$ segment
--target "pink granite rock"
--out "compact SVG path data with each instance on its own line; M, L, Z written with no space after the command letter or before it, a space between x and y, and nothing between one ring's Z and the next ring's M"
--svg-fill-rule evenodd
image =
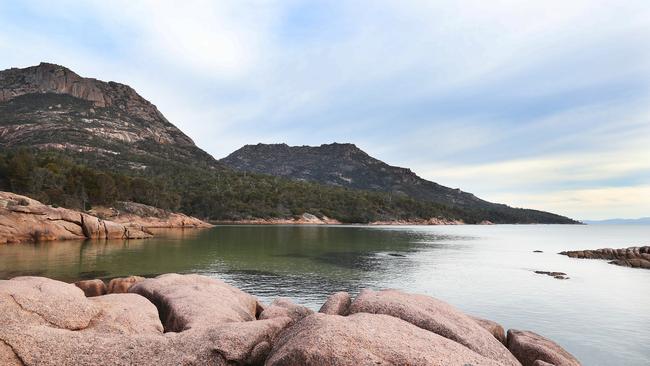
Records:
M363 290L354 301L349 309L351 314L363 312L388 315L402 319L417 326L459 343L481 355L504 365L520 366L520 362L490 333L479 325L471 318L452 306L444 302L425 295L410 294L395 290L385 290L379 291Z
M385 315L358 313L346 317L316 313L283 331L277 339L265 364L269 366L294 365L328 365L333 366L348 365L352 366L381 364L394 365L462 366L466 365L497 366L502 364L484 357L458 343L415 326L398 318Z
M556 366L580 366L580 362L572 355L556 343L538 334L528 331L523 331L510 329L507 333L507 340L508 348L522 364L524 366L534 366L537 360L549 363Z

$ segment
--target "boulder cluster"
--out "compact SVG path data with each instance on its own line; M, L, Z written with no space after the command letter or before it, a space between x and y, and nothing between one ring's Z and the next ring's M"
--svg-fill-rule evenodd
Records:
M596 259L601 259L610 260L609 264L638 268L650 269L650 246L642 246L640 247L631 247L618 249L606 248L593 250L564 251L559 253L573 258Z
M506 333L499 324L467 315L450 305L434 298L395 290L364 290L353 300L347 292L331 294L318 313L280 297L266 306L255 297L219 280L199 275L166 274L153 278L132 277L112 280L107 287L100 279L69 284L41 277L17 277L0 283L0 365L352 365L439 365L572 366L581 364L573 356L552 341L532 332L511 329Z
M75 239L124 239L147 238L153 236L146 229L139 225L118 223L73 210L46 205L28 197L8 192L0 192L0 244Z
M149 238L153 236L149 228L207 228L213 226L196 218L179 213L175 213L149 206L130 202L119 202L119 209L111 208L96 209L86 212L81 212L69 209L47 205L28 197L9 192L0 191L0 244L62 240L107 239L138 239Z

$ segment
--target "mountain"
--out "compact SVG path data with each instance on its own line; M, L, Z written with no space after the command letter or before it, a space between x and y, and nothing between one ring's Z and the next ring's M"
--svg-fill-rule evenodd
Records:
M122 201L135 202L210 220L292 219L303 217L305 213L349 223L366 223L374 221L433 222L463 221L467 223L478 223L486 220L497 223L574 223L570 219L537 211L515 209L483 201L470 194L440 186L421 179L406 169L394 168L373 159L352 145L332 145L330 153L298 151L283 146L279 155L276 147L270 147L268 153L258 153L238 159L252 166L281 167L299 175L285 174L281 171L259 169L260 174L230 168L195 145L191 139L167 120L156 107L127 85L82 77L62 66L42 62L38 66L0 71L0 189L31 197L45 204L83 210L101 206L113 207Z
M208 154L197 147L191 139L167 120L153 104L143 98L127 85L82 77L62 66L42 62L37 66L20 69L16 68L0 71L0 147L28 146L40 149L54 149L80 155L91 153L98 158L93 161L106 168L128 168L143 169L150 165L159 165L172 161L187 164L198 164L216 168L222 168L219 163Z
M632 219L617 219L595 220L583 220L582 222L589 225L650 225L650 217L642 217L644 218Z
M459 189L453 189L421 178L409 169L392 166L372 157L353 144L345 143L332 143L316 147L308 146L289 146L285 144L268 144L246 145L219 161L235 170L271 175L293 179L355 189L385 192L396 195L404 195L417 200L426 201L459 209L496 222L510 222L531 223L540 222L555 223L572 222L567 218L547 212L514 208L501 204L491 203Z

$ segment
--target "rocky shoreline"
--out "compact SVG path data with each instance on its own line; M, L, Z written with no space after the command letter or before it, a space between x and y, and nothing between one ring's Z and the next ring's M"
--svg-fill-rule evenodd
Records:
M270 304L263 304L257 298L219 280L198 275L165 274L154 278L133 277L114 279L107 285L101 280L80 281L75 285L40 277L18 277L0 282L0 365L355 365L480 365L567 366L580 365L579 361L556 343L532 332L509 329L506 333L498 323L466 315L447 303L431 297L394 290L364 290L353 299L347 292L332 294L317 312L279 297Z
M341 225L345 224L335 219L324 217L319 217L306 213L298 217L290 218L262 218L250 219L213 221L214 224L252 225ZM376 221L365 224L370 226L393 225L399 226L416 225L465 225L466 223L461 220L455 220L439 218L431 218L429 219L395 220ZM479 225L493 225L488 221L484 221Z
M28 197L9 192L0 191L0 244L4 244L64 240L107 239L140 239L153 237L153 233L148 228L204 228L213 226L198 219L181 214L172 213L149 206L133 203L123 203L126 209L120 211L113 208L97 211L81 212L65 208L49 206Z
M639 247L631 247L618 249L606 248L591 250L565 251L558 253L572 258L591 259L599 259L610 260L609 264L637 268L650 269L650 246L643 246Z

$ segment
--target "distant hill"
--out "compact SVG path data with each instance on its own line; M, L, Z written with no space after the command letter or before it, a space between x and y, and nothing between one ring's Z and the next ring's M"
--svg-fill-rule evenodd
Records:
M399 196L404 195L417 200L431 202L459 209L495 222L538 223L568 223L573 221L565 217L541 211L515 208L482 200L470 193L447 187L421 178L409 169L392 166L370 156L353 144L345 143L332 143L316 147L308 146L289 146L285 144L267 144L247 145L220 160L223 164L240 171L259 173L341 187L384 192Z
M589 225L650 225L650 217L643 217L645 218L631 219L617 219L595 220L583 220L582 222Z

